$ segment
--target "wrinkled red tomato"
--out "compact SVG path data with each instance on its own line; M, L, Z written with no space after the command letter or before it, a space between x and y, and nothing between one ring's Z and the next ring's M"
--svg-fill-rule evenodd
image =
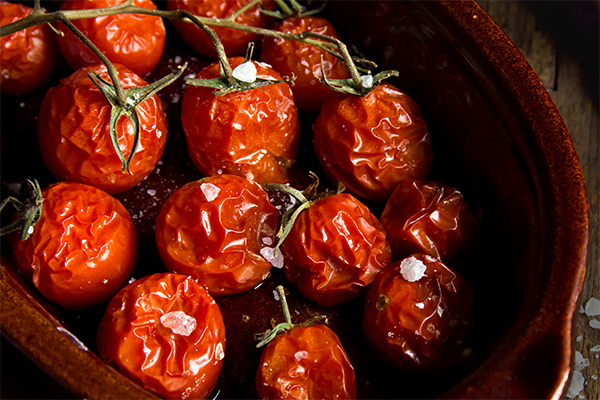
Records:
M163 207L156 221L156 241L160 256L167 268L171 271L191 276L199 280L213 296L223 296L245 291L254 287L268 276L274 257L273 249L279 220L279 212L270 202L267 194L260 185L234 175L218 175L197 181L188 183L172 194Z
M242 92L235 92L220 96L214 96L212 87L188 86L183 97L182 110L182 123L189 153L196 167L206 176L226 173L241 176L259 183L285 183L289 180L288 171L297 156L299 137L298 117L292 93L287 83L278 83ZM262 79L281 80L281 76L264 64L253 62L257 70L257 77ZM195 76L199 79L212 79L220 76L220 63L216 62L203 69ZM232 69L245 62L241 56L229 59Z
M286 40L265 35L262 40L261 55L261 61L268 63L279 73L286 78L297 77L290 84L298 110L302 112L317 113L326 99L336 96L336 92L329 88L317 79L322 77L321 66L321 55L323 59L323 68L327 79L346 79L350 77L350 73L342 61L336 57L312 45L292 40ZM331 23L324 18L313 16L286 18L273 29L276 31L290 33L312 32L329 36L340 40L339 35Z
M135 186L151 172L162 155L167 135L167 119L163 109L161 100L155 94L137 107L140 121L140 141L130 167L131 174L122 171L122 164L113 146L109 131L111 105L87 75L94 70L101 77L110 82L106 67L102 63L82 68L63 80L59 84L48 91L41 105L38 121L38 139L40 151L46 166L57 179L81 182L97 187L111 194L120 193ZM117 124L119 145L125 157L129 155L134 139L134 134L131 123L126 117L122 117ZM120 64L115 64L121 83L125 89L146 84L140 77Z
M348 192L366 199L385 202L402 179L424 179L431 170L433 158L428 129L416 104L405 94L389 83L380 83L373 92L363 97L352 95L341 95L325 102L313 127L314 133L314 148L325 171L333 182L341 181L346 187Z
M289 281L297 286L305 298L316 301L320 306L337 306L365 292L375 276L387 267L391 260L392 253L386 238L385 228L366 206L349 194L341 193L317 201L307 209L301 212L284 241L282 247L285 259L284 270Z
M440 259L446 263L450 261L458 249L467 247L475 241L479 235L479 223L473 215L460 192L437 181L418 181L406 179L399 184L388 200L380 219L387 230L389 240L395 260L403 258L415 253L423 253Z
M54 33L49 26L44 24L31 27L0 38L0 86L2 93L11 94L20 94L29 92L36 89L49 79L60 63L60 55ZM4 26L22 19L32 13L33 9L20 4L16 4L2 1L0 5L0 26Z
M122 64L142 77L152 70L159 61L164 49L166 34L166 29L160 17L142 14L118 14L109 16L74 20L72 22L112 62ZM62 24L58 24L59 30L65 34L58 37L58 44L63 55L71 67L75 70L88 65L100 63L99 59L72 31ZM63 2L61 10L65 11L72 10L101 8L122 4L125 0L70 0ZM133 0L136 6L155 10L157 6L150 0Z
M120 291L110 302L98 329L97 340L99 354L108 363L118 369L121 373L142 386L166 398L181 399L203 399L208 396L218 380L225 355L225 328L219 307L203 286L191 277L170 273L161 273L147 276L131 283Z
M312 325L303 327L297 327L288 332L277 335L265 348L261 355L260 362L255 381L257 393L261 399L356 399L356 383L354 369L337 335L327 325Z
M241 8L247 5L252 0L168 0L167 5L170 10L183 10L188 11L197 16L222 19L230 16ZM173 21L177 31L184 41L193 49L202 55L213 59L217 58L214 43L206 33L199 27L192 23ZM229 57L245 55L249 42L260 42L260 36L254 33L234 29L218 27L211 27L218 36L226 52ZM270 10L275 10L275 3L271 0L261 0L258 4L251 7L235 18L235 22L245 25L261 28L269 28L272 23L272 18L261 12L259 8Z
M69 309L85 309L109 300L113 295L125 285L131 276L137 260L138 244L137 234L129 214L119 201L101 190L90 186L71 182L61 182L50 186L41 193L44 200L41 218L35 225L33 232L27 240L21 240L16 232L9 235L12 251L12 258L15 265L23 275L37 287L41 294L51 301Z
M375 279L368 293L364 313L364 331L367 339L376 355L383 361L394 368L417 371L425 371L445 367L465 358L469 353L464 344L470 329L469 314L472 303L472 293L468 283L464 278L437 259L427 255L416 254L392 264Z

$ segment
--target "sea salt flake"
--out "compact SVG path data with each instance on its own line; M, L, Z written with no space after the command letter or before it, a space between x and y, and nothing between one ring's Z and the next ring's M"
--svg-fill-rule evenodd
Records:
M575 357L574 370L579 371L581 371L590 365L589 359L583 357L582 353L578 351L575 352Z
M590 352L600 352L600 345L597 345L595 346L590 349Z
M368 88L372 87L373 83L373 76L371 75L362 75L361 78L362 83L363 87Z
M577 397L584 388L585 379L580 371L573 371L570 384L566 396L568 398L573 398Z
M210 202L214 200L218 195L220 191L220 188L215 185L214 184L205 182L201 184L200 188L205 196L206 200Z
M591 316L596 316L600 315L600 300L597 299L593 297L589 299L585 306L585 311L586 315Z
M147 192L148 195L151 196L155 196L157 192L155 191L157 190L152 189L148 189Z
M173 333L184 336L189 336L195 329L197 325L196 319L188 315L182 311L173 311L162 315L160 318L160 321L162 325L170 329Z
M403 260L400 265L402 277L406 280L410 282L415 282L421 279L425 275L426 268L425 264L421 261L413 257L410 257Z
M256 67L252 61L247 61L237 66L233 71L233 77L243 82L250 83L256 81L257 75L257 71Z
M590 326L595 329L600 329L600 321L593 319L594 320L590 320L589 323Z
M284 259L283 255L279 248L276 249L271 247L264 247L260 249L260 254L274 267L280 269L283 267Z
M576 340L578 342L584 341L583 340L583 335L582 337L581 335L577 337Z
M298 361L308 358L308 352L306 351L299 351L294 354L294 358Z

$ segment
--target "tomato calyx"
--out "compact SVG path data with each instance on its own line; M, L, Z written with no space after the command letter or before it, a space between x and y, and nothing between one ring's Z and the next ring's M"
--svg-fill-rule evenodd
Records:
M272 17L280 19L284 19L294 17L304 17L314 15L324 10L328 2L324 1L319 7L309 10L308 10L297 1L295 0L289 0L291 7L287 4L285 0L274 0L282 11L274 11L263 9L259 4L259 8L261 12Z
M131 176L130 165L138 147L140 139L140 124L137 106L176 80L183 72L187 66L187 62L175 71L159 80L147 85L134 87L125 90L125 102L120 101L116 87L102 78L95 72L88 73L88 76L94 84L106 98L111 105L111 114L109 124L109 130L112 143L114 149L122 163L122 173L128 172ZM133 126L134 138L133 144L127 160L118 144L117 123L122 115L129 119Z
M256 334L255 338L261 341L255 346L259 348L266 345L281 332L286 332L298 327L304 327L316 324L321 321L327 324L327 317L324 315L319 315L309 319L299 324L294 324L291 319L291 316L285 294L285 289L281 284L276 287L278 297L283 310L285 322L281 322L265 332Z
M27 240L34 230L34 226L41 218L44 199L42 196L42 192L38 182L34 178L26 180L33 194L30 198L23 202L11 196L7 197L0 205L0 213L6 205L11 204L17 211L18 219L7 226L0 228L0 236L22 229L20 236L21 240Z
M300 213L311 206L318 201L325 198L341 193L345 190L345 186L340 181L336 190L327 190L323 192L318 192L319 180L318 176L314 172L309 172L309 175L312 180L311 184L301 191L285 184L271 183L266 183L264 187L266 191L281 191L290 195L295 199L295 204L291 207L283 214L278 233L276 235L278 241L274 249L276 251L286 238L292 228L295 221Z

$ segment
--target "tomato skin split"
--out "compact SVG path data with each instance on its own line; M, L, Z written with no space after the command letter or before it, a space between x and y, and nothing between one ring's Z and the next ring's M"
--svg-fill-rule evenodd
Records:
M22 94L30 92L38 88L50 78L56 70L61 60L60 54L54 33L49 26L44 24L31 27L0 38L0 88L3 94ZM32 13L33 9L24 5L2 1L0 5L0 26L4 26L22 19Z
M160 273L147 276L131 283L120 291L110 302L98 329L97 338L98 350L103 359L133 381L165 398L180 399L205 399L217 383L223 365L225 354L225 328L220 308L203 286L191 277L170 273Z
M272 266L269 260L262 255L265 248L274 248L279 219L279 212L269 201L268 195L258 184L234 175L217 175L197 181L188 183L172 194L163 207L156 221L156 241L160 256L167 268L171 271L192 276L205 285L212 296L224 296L245 291L254 287L267 277Z
M337 335L326 325L312 325L304 327L297 327L288 332L277 335L265 348L261 356L256 378L256 389L260 399L356 399L356 383L354 369Z
M138 237L129 214L119 201L105 192L90 186L72 182L62 182L49 186L42 193L44 200L41 219L35 224L33 232L27 240L21 240L16 232L9 234L13 263L24 276L37 287L41 294L51 301L69 309L85 309L107 301L128 282L131 276L137 260L138 248Z

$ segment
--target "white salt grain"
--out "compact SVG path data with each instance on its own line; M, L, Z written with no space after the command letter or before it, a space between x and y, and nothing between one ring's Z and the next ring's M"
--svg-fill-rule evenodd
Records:
M593 319L594 320L590 320L589 323L590 326L595 329L600 329L600 321Z
M200 188L205 196L206 200L210 202L214 200L218 195L220 191L220 188L215 185L210 183L205 182L201 184Z
M597 345L593 347L589 350L592 352L600 352L600 345Z
M573 371L570 384L566 396L568 398L574 398L578 396L580 392L584 389L584 385L585 381L583 376L581 372L577 371Z
M373 76L371 75L362 75L361 78L362 83L363 87L368 88L372 87L373 83Z
M597 299L593 297L586 303L585 308L585 313L589 316L596 316L600 315L600 300Z
M283 267L284 259L283 255L279 248L277 248L276 253L274 248L270 247L264 247L260 249L260 254L274 267L280 269Z
M403 260L400 265L402 277L406 280L410 282L415 282L421 279L425 275L426 268L425 264L421 261L413 257L410 257Z
M197 324L195 318L188 315L182 311L173 311L162 315L160 318L160 321L162 325L170 329L173 333L184 336L189 336L195 329Z
M256 67L252 61L248 61L239 65L233 70L233 74L234 78L247 83L251 83L256 81L257 73Z

